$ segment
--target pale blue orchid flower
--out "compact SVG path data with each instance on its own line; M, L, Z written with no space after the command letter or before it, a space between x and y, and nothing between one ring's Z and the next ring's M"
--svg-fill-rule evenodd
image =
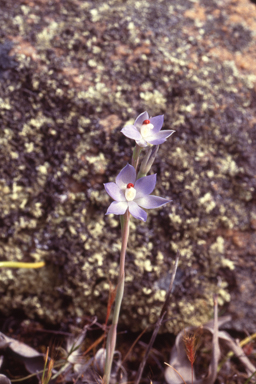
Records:
M111 182L104 184L105 190L114 201L110 205L106 213L107 214L112 214L123 215L128 210L132 216L145 222L147 218L147 213L141 208L152 209L162 206L170 202L171 200L149 194L154 190L156 183L156 174L143 177L136 180L136 171L134 167L129 164L127 164L121 171L116 178L116 182Z
M167 138L172 135L176 131L170 130L165 130L160 132L161 128L162 128L164 119L164 115L161 115L149 118L148 112L142 112L136 119L133 125L128 125L124 127L121 131L125 136L134 140L135 140L137 145L141 147L146 147L149 145L159 145L166 141Z

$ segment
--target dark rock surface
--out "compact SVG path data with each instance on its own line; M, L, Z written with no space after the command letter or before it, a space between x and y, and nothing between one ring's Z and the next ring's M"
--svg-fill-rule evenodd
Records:
M212 315L212 294L218 292L223 313L233 315L232 328L255 330L256 256L256 151L256 85L255 52L256 6L247 0L207 1L172 0L146 1L99 1L1 0L0 63L0 165L1 169L0 188L0 260L46 260L47 266L40 270L1 270L0 283L1 300L0 311L6 315L16 309L23 310L28 317L43 319L54 324L88 315L97 315L101 322L106 317L109 282L116 283L120 245L120 231L117 217L106 217L105 213L110 201L103 189L103 183L113 179L131 157L131 141L119 133L122 126L146 109L152 115L165 113L165 128L177 131L160 149L153 171L158 173L157 193L173 200L172 205L150 212L146 224L132 220L130 244L127 255L127 271L125 295L121 313L121 324L134 330L141 329L158 318L168 285L177 248L182 254L166 329L176 332L186 324L201 324Z

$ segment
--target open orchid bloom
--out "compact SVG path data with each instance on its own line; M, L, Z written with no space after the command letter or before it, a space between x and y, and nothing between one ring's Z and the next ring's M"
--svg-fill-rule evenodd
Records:
M129 164L127 164L121 171L116 178L116 182L111 182L104 184L107 193L115 200L109 207L106 214L112 214L123 215L128 209L132 216L143 221L147 220L147 214L141 207L148 209L156 208L164 205L170 201L170 200L149 194L154 190L156 183L156 174L143 177L136 180L136 172L134 167Z
M172 135L176 131L170 130L165 130L160 132L163 125L164 117L165 116L161 115L149 118L148 112L142 112L136 119L134 125L127 125L120 131L127 137L135 140L137 145L141 147L147 147L149 144L154 145L159 145L166 141L167 138Z

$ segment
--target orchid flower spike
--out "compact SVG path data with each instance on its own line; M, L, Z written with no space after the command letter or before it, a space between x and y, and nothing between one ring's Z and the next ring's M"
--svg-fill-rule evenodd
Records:
M143 177L136 180L136 171L134 167L129 164L127 164L121 171L116 178L116 182L111 182L104 184L105 190L115 201L111 203L106 213L107 214L112 214L123 215L128 209L132 216L143 221L147 220L147 214L141 207L148 209L156 208L164 205L170 202L171 200L149 194L154 190L156 183L156 174Z
M137 145L141 147L146 147L151 144L152 145L159 145L166 141L167 138L172 135L176 131L170 130L165 130L160 132L161 128L162 128L164 119L164 115L161 115L149 118L148 112L142 112L136 119L133 125L127 125L120 131L127 137L135 140Z

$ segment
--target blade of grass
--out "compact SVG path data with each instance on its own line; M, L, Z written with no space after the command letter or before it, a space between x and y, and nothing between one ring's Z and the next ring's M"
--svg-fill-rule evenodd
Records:
M235 355L236 354L232 351L231 351L227 353L227 354L219 364L218 367L218 373L222 367L229 359ZM247 337L239 342L239 344L241 348L248 344L249 343L254 339L256 339L256 333L254 333L254 334Z
M146 351L144 356L139 367L139 369L137 375L135 379L134 384L139 384L141 379L142 374L147 360L151 349L154 343L159 330L163 322L165 316L167 312L171 294L175 277L176 275L177 268L180 255L179 252L176 255L175 263L173 271L171 280L168 291L166 295L166 298L161 311L160 316L155 325L155 328L152 335Z
M133 343L131 347L129 349L122 362L122 366L126 360L134 347L139 340L146 331L148 330L149 326L143 330Z
M26 376L19 379L13 379L11 380L12 384L14 382L19 382L35 377L39 375L37 374L43 374L44 370L41 370ZM59 362L55 363L52 369L58 368L62 366L63 365L63 361L61 362Z
M83 351L83 356L85 356L95 347L105 338L106 338L106 334L105 333L101 336L92 344L90 346L84 353Z
M48 359L49 351L49 347L47 347L47 349L45 357L45 362L42 378L42 383L44 382L44 378L46 370Z
M249 384L252 378L256 375L256 370L246 381L244 384Z
M217 370L220 353L219 343L218 326L218 297L216 294L214 297L214 321L213 338L212 343L213 345L211 365L211 370L207 383L208 384L214 383L215 380L217 376Z

